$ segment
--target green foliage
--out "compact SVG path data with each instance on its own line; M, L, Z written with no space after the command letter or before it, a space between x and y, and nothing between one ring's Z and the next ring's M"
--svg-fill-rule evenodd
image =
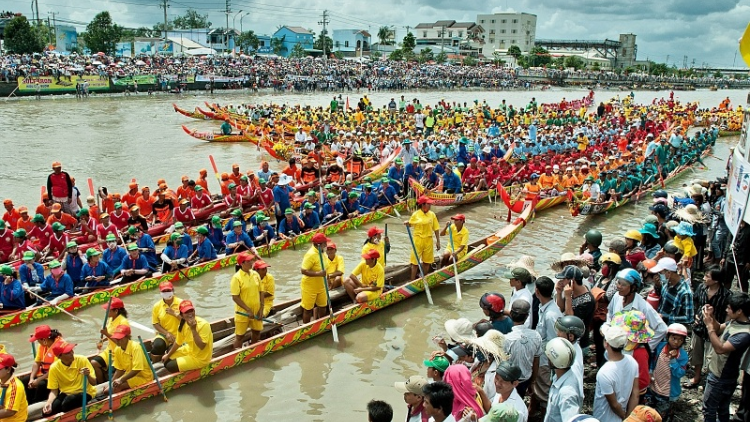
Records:
M492 57L492 63L497 66L502 66L507 62L502 58L503 54L497 51L494 51Z
M393 32L390 27L386 26L381 26L378 30L377 36L381 45L393 45L393 40L392 42L391 36Z
M242 51L247 51L248 47L253 50L257 50L259 45L259 40L252 30L250 30L240 34L235 41Z
M517 60L522 56L522 52L520 48L516 45L512 45L508 50L508 55L509 55L513 57Z
M665 63L661 63L649 62L649 67L648 65L649 73L652 75L667 75L671 74L670 68Z
M463 63L461 63L465 66L476 66L478 62L477 59L471 56L468 56L463 59Z
M416 46L416 39L412 32L408 32L406 36L404 38L402 42L402 49L406 52L412 52Z
M546 66L552 63L552 58L549 53L546 49L542 47L536 46L529 53L529 67L539 67Z
M434 56L434 58L435 62L439 64L444 64L447 60L447 55L445 52L441 52Z
M174 27L178 29L198 29L207 28L211 26L211 22L208 21L208 15L200 15L196 10L192 9L188 9L184 15L176 17L172 22Z
M434 60L434 55L431 49L430 48L426 48L421 50L417 59L419 63L425 63Z
M339 51L337 51L333 53L336 58L340 60L344 58L344 56L343 52Z
M583 69L585 66L585 62L580 57L576 56L569 56L565 58L564 66L567 68L574 68L577 70Z
M285 35L280 38L271 38L270 42L270 46L274 54L279 55L285 52L286 52L287 48L284 44L286 35Z
M326 53L330 53L333 49L333 42L332 38L326 35L322 34L316 38L313 44L313 48L318 49Z
M101 51L107 54L114 54L116 48L116 44L122 38L123 28L113 22L109 12L105 11L96 15L92 21L87 25L86 30L81 36L89 50L93 53Z
M591 70L594 71L600 71L601 69L600 64L597 62L596 62L591 66Z
M305 50L301 43L298 42L293 48L289 56L291 58L303 58L307 55L306 54Z
M41 32L38 29L31 26L26 17L22 16L17 16L7 23L4 32L4 43L6 49L14 53L21 54L29 54L37 52L43 52L45 45Z
M553 66L561 69L565 67L565 57L561 57L563 56L559 57L558 57L552 60L551 65Z
M388 59L394 61L400 61L404 60L404 58L403 51L400 49L396 49L389 55Z

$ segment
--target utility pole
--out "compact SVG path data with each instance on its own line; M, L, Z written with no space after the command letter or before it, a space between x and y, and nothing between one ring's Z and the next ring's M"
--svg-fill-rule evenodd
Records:
M441 39L441 53L444 53L444 49L445 33L445 25L441 26L441 31L440 35Z
M168 2L170 0L163 0L163 4L161 6L164 10L164 41L166 41L168 37L167 30L168 32L168 27L167 8L169 7Z
M52 44L52 40L50 20L49 14L48 13L47 21L47 25L48 45Z
M57 44L56 21L56 12L48 12L48 16L50 13L52 16L52 24L50 27L50 40L51 38L50 44L51 44L55 45L55 49L57 49L56 44ZM48 18L48 27L49 25L49 16Z
M323 55L324 60L327 60L326 48L327 41L326 43L327 31L327 24L331 22L328 19L328 11L324 9L322 17L322 21L318 22L318 24L323 26L322 35L321 33L322 38L322 42L321 40L322 45Z
M670 55L667 55L666 58L665 64L668 66L669 60Z
M229 15L231 12L231 0L226 0L226 8L225 12L226 16L226 27L225 27L228 31L229 27Z
M683 69L686 69L687 67L688 57L689 56L685 55L683 57Z
M38 0L34 0L35 8L36 19L37 27L39 27L41 23L39 16L39 11Z

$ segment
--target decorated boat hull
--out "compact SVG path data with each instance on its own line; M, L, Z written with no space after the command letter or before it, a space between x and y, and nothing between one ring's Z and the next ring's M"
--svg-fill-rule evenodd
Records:
M238 134L224 135L220 133L208 132L199 132L195 129L191 129L184 125L182 125L182 129L193 138L209 142L243 142L254 143L255 138L247 136L244 134Z
M411 187L418 196L426 196L433 201L432 206L453 206L464 205L478 202L495 195L495 190L491 190L454 194L440 193L429 190L412 178L410 178L409 181Z

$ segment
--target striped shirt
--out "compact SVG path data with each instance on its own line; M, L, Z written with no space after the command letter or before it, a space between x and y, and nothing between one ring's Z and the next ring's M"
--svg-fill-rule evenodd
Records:
M672 376L670 367L671 359L669 352L669 347L665 346L659 354L657 358L657 362L653 374L653 381L651 387L656 394L666 397L670 397L671 381Z
M674 323L678 323L691 325L694 320L694 312L693 295L689 284L686 280L681 278L679 282L674 286L664 285L662 289L662 300L659 307L658 312L662 317L667 325Z
M704 305L708 304L712 306L714 310L714 319L720 324L724 323L726 318L726 310L728 302L732 294L730 290L726 289L721 283L718 284L719 288L715 294L709 298L707 289L704 283L700 283L695 292L693 302L695 310L700 310ZM698 320L693 327L693 332L705 339L708 339L708 336L702 313L697 313Z

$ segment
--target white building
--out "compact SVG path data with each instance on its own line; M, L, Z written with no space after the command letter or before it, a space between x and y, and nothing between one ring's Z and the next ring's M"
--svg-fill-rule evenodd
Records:
M482 37L485 31L481 25L471 22L458 22L454 20L442 20L432 23L420 23L415 27L413 32L416 42L415 52L419 52L422 48L430 48L436 53L441 51L448 52L454 52L460 54L472 54L476 55L482 47L483 42Z
M483 56L491 58L496 50L507 51L511 46L516 45L525 53L530 51L534 46L537 16L533 14L525 13L497 13L493 14L483 14L477 15L477 24L484 28L483 36L485 43L482 50Z

